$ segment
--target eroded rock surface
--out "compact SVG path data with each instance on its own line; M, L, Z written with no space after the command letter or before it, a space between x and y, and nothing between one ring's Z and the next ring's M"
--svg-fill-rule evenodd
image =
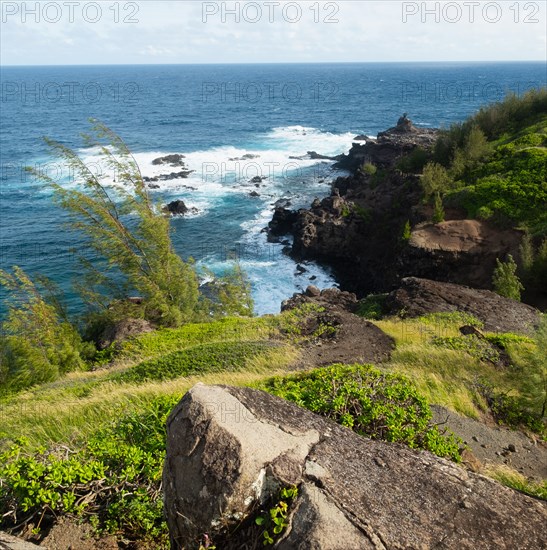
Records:
M509 253L518 258L520 245L522 238L522 232L510 229L502 230L494 227L485 222L478 220L463 219L446 221L438 224L421 224L413 230L409 244L402 256L401 274L467 285L480 288L491 288L492 275L496 266L496 258L505 259Z
M297 484L300 490L289 517L289 526L275 543L273 548L330 549L344 548L377 549L443 548L474 549L541 549L547 545L547 505L431 454L363 438L346 429L283 400L257 390L197 384L187 393L168 419L167 456L164 472L165 504L173 548L193 547L204 533L218 539L223 531L240 523L282 485ZM247 547L236 530L222 545L227 549Z
M446 283L413 277L403 278L399 288L388 295L388 306L392 314L404 311L406 316L415 317L429 313L463 311L471 314L484 322L485 331L501 332L531 333L539 322L539 311L532 307L501 296L491 291L471 288L451 283Z
M35 550L40 548L37 545L27 542L7 534L3 532L0 532L0 550Z

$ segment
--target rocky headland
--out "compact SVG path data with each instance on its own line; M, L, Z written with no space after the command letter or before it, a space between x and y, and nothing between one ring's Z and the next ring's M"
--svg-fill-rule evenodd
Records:
M424 204L419 174L408 160L429 154L438 136L438 130L417 128L404 116L396 126L378 134L377 139L365 138L355 142L347 155L342 155L335 166L350 171L351 175L337 178L332 184L331 195L321 200L316 199L309 208L295 211L282 207L276 208L268 229L270 240L277 240L289 233L295 238L290 253L297 261L312 260L332 267L342 288L363 297L371 293L389 292L397 288L404 277L416 277L484 289L492 289L492 274L498 258L503 259L509 254L518 259L523 232L513 229L501 229L490 222L466 218L464 211L453 208L446 208L445 222L431 223L431 206ZM413 229L405 236L405 226Z

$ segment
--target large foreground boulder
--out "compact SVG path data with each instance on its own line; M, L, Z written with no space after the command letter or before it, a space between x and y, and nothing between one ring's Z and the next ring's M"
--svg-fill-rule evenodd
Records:
M25 541L15 537L11 536L4 532L0 532L0 550L36 550L40 548L36 545Z
M167 422L167 454L164 472L165 507L173 549L192 548L206 534L224 549L261 547L260 541L245 539L255 522L244 522L283 485L298 485L298 495L288 517L288 526L272 546L279 549L337 549L348 548L371 549L541 549L547 546L547 505L429 453L415 451L403 446L365 439L346 429L283 400L257 390L197 384L191 389L174 409Z
M390 312L394 314L404 311L405 315L409 317L417 317L428 313L461 311L472 314L483 322L485 330L495 332L512 332L528 334L533 332L534 328L540 323L539 311L532 307L514 300L503 297L491 291L471 288L455 284L435 281L413 277L403 278L399 288L388 295L387 303Z

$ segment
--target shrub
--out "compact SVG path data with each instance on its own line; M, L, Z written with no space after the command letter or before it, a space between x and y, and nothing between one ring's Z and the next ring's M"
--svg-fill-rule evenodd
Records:
M435 346L448 349L467 352L473 357L482 361L486 361L496 363L500 360L500 353L491 344L487 339L483 339L471 334L471 335L451 337L433 337L432 342Z
M402 235L402 240L404 243L408 243L411 237L412 230L411 225L409 220L407 220L403 228Z
M418 173L422 171L429 158L428 152L421 147L418 146L410 153L401 159L398 164L398 169L405 173Z
M377 170L377 168L373 163L369 162L365 162L361 167L361 171L365 174L372 176L372 175L376 174Z
M48 303L42 294L42 290L35 285L21 268L14 267L12 274L0 269L0 285L5 287L10 293L7 304L8 312L6 320L1 324L2 334L0 341L0 391L15 391L33 385L52 381L68 372L84 368L85 364L83 356L90 351L82 341L77 331L66 319L59 305L51 298Z
M428 163L424 168L421 183L424 193L425 199L428 200L434 195L443 193L447 191L451 185L451 179L445 168L439 164L435 163Z
M445 218L445 213L441 196L439 192L437 192L434 199L433 210L432 222L435 224L442 222Z
M282 314L280 329L292 342L302 344L308 342L314 342L321 339L329 338L335 335L340 322L322 307L312 303L307 302L298 307L287 311Z
M366 365L334 365L329 367L282 378L274 378L264 383L263 389L271 393L291 401L314 412L330 418L362 435L391 442L402 442L413 448L420 448L429 450L440 456L449 457L456 461L460 460L458 440L452 435L443 435L436 426L431 425L431 411L425 399L417 391L410 381L401 375L383 373L374 367Z
M517 266L511 255L508 255L507 262L502 262L498 259L496 260L497 266L494 271L492 282L495 292L502 296L518 301L520 301L521 293L524 288L516 274Z
M545 432L545 426L542 420L523 407L523 403L521 398L514 395L510 395L506 392L500 392L487 383L478 383L477 385L480 392L485 399L495 420L499 423L518 428L525 427L535 432L542 434Z
M386 313L386 303L387 294L379 294L375 295L370 295L360 301L357 310L357 315L358 315L366 319L377 320L381 319Z
M64 446L48 450L43 448L30 450L22 439L0 454L0 514L2 528L22 527L32 521L44 526L59 515L76 518L90 517L98 533L106 532L116 534L131 541L142 540L154 540L154 548L167 548L167 528L164 520L161 487L161 479L165 450L165 421L179 397L161 397L150 403L144 411L127 415L109 426L101 428L79 449L71 450Z

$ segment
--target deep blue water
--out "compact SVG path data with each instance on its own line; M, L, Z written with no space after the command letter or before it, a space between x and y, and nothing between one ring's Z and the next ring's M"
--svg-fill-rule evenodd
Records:
M97 151L85 147L79 135L89 129L88 118L98 118L119 134L133 151L144 175L167 173L179 169L153 166L151 160L166 153L184 153L188 167L195 171L189 178L163 182L160 189L152 191L163 201L180 198L198 211L190 217L173 219L174 239L178 252L220 273L228 264L227 257L235 254L252 280L257 313L278 312L281 300L306 287L313 275L318 286L331 286L334 282L328 272L315 265L307 265L308 272L297 276L294 263L282 253L282 245L268 244L261 229L267 225L276 200L287 197L296 208L328 193L328 182L338 175L328 162L289 159L312 150L331 155L347 151L355 134L375 135L393 124L404 111L418 125L437 127L461 120L484 104L501 99L509 91L519 94L532 87L547 85L545 63L445 64L367 64L20 67L1 67L1 123L0 268L20 265L31 274L41 272L59 283L69 293L71 309L77 312L78 302L71 292L71 282L79 274L74 252L82 247L77 235L65 232L63 212L53 205L50 194L21 168L30 164L73 186L66 169L49 157L41 136L48 136L75 149L93 166L100 166ZM259 188L248 182L254 175L270 175ZM259 155L251 160L235 161L246 154ZM254 189L260 197L249 196Z

